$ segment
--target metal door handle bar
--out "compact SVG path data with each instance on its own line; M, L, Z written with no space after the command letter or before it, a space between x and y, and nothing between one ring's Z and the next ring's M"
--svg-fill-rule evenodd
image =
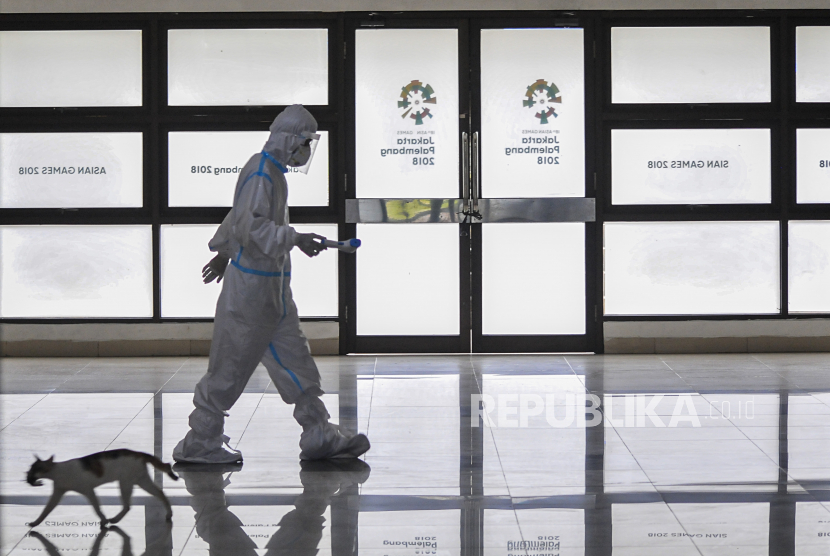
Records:
M469 152L469 137L467 132L462 132L462 196L466 206L469 204L470 196L470 175Z
M473 132L471 151L472 169L472 182L471 186L472 190L471 207L472 214L477 216L479 209L480 187L479 158L479 132Z
M464 211L468 203L463 199L373 199L346 199L346 223L459 223L459 214ZM525 199L482 199L477 203L482 223L512 222L595 222L595 198L527 198Z

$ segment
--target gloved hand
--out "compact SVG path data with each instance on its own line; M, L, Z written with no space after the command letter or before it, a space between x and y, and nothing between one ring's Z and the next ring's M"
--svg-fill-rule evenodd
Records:
M326 238L317 234L309 233L297 233L295 240L295 245L304 253L308 256L311 257L317 256L319 253L328 248L321 242L326 239Z
M218 254L207 264L203 267L202 274L203 280L206 285L215 279L217 283L221 282L224 273L228 264L229 259Z

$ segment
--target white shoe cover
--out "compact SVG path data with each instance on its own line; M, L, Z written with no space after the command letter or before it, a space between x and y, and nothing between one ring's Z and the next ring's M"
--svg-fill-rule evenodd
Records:
M356 458L368 451L371 446L367 437L363 434L353 434L330 422L325 423L305 429L301 435L300 442L301 451L300 460L317 460L333 458Z
M223 435L218 446L208 447L199 442L194 440L192 430L185 438L178 443L173 452L173 458L176 462L185 463L218 464L224 464L239 463L243 461L241 452L232 448L228 445L229 437ZM217 444L215 441L210 444Z
M308 392L296 400L293 414L298 423L304 428L300 440L300 460L319 460L333 458L356 458L368 451L371 446L367 437L363 434L354 434L343 428L328 421L330 417L322 401L316 393Z

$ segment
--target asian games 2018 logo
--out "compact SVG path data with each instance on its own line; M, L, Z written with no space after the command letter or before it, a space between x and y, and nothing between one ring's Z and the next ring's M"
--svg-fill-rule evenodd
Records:
M408 118L414 120L416 125L423 125L425 117L432 118L433 116L428 105L436 105L437 99L434 95L434 89L428 84L424 84L417 80L413 80L401 89L400 100L396 103L402 111L401 117L405 119Z
M560 91L553 82L549 83L543 79L539 79L527 87L522 106L536 110L535 117L539 119L542 125L548 124L551 117L559 117L553 104L562 104L562 97Z

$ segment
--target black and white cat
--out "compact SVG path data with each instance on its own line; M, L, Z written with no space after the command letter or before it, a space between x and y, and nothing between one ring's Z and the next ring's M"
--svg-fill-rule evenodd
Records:
M101 520L101 527L119 522L129 510L133 486L137 485L161 501L167 510L166 520L172 521L172 510L169 501L161 489L154 484L147 471L146 464L150 464L154 467L166 473L174 480L179 480L170 465L151 455L126 449L120 449L96 453L80 458L54 463L54 455L47 460L37 458L27 474L27 482L33 486L41 486L44 478L53 480L55 490L39 517L28 525L33 528L41 523L57 505L67 491L75 491L86 497ZM107 519L101 510L93 488L112 481L119 481L123 508L113 519Z

